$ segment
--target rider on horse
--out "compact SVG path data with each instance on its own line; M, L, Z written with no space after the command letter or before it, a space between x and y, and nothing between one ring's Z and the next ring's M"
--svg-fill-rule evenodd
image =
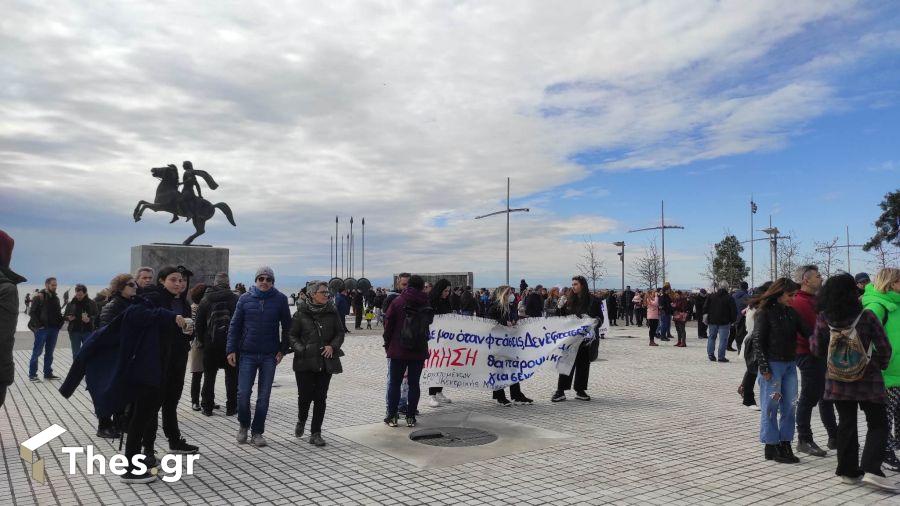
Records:
M209 187L214 190L219 186L206 171L194 169L190 161L183 161L183 171L182 182L178 184L183 187L178 199L178 214L185 217L186 221L190 221L195 215L197 211L198 200L203 198L201 187L196 178L199 176L204 179ZM197 195L193 194L196 187ZM173 222L177 219L177 215L173 220Z

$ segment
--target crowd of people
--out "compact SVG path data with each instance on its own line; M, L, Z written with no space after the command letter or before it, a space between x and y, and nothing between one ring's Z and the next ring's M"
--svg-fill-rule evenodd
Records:
M393 288L332 293L327 282L313 282L294 296L294 312L287 296L275 288L275 273L269 267L259 267L249 290L237 284L233 290L227 273L218 273L210 286L200 283L189 287L190 270L183 266L143 267L133 274L117 274L94 300L84 285L76 285L74 299L59 301L56 278L46 278L44 288L29 297L29 326L35 337L27 374L31 382L62 379L53 372L53 353L60 328L67 326L74 361L59 390L67 398L85 381L94 405L98 438L124 438L126 458L144 454L143 466L132 465L121 479L129 483L147 483L157 478L150 470L159 462L154 449L160 418L169 453L191 454L200 451L181 432L177 408L190 370L190 407L208 417L220 408L215 399L215 384L220 368L225 376L225 415L237 417L236 443L266 447L265 425L276 366L290 353L298 394L298 417L294 435L318 447L327 445L321 434L332 375L340 374L347 317L353 311L357 330L364 319L381 325L387 365L384 424L416 427L424 363L428 357L428 328L434 316L451 313L483 317L508 327L526 318L577 315L603 322L605 306L610 325L647 326L650 346L675 338L677 347L686 347L686 321L697 320L697 338L706 339L708 360L727 363L726 351L738 351L745 365L738 391L744 405L761 413L759 437L765 459L790 465L800 462L792 443L797 434L796 452L818 458L837 451L837 474L844 483L862 482L879 489L900 492L881 470L883 466L899 473L900 354L892 353L900 344L900 269L884 268L876 276L839 274L824 280L814 264L799 268L792 279L781 278L750 290L746 283L730 293L726 287L694 293L673 290L667 282L658 290L591 291L584 276L572 276L571 287L501 286L493 290L454 287L444 278L431 285L420 276L400 273ZM580 344L571 374L561 374L549 401L564 402L570 389L577 400L588 401L590 365L597 355L597 338ZM19 307L15 284L25 281L9 268L14 242L0 231L0 308L17 315L0 321L0 336L13 335ZM533 404L519 383L493 391L492 398L501 406ZM10 339L2 341L0 364L0 406L13 379ZM826 451L815 442L810 419L816 406L827 435ZM428 405L436 407L452 403L440 387L428 387ZM860 462L856 411L865 413L867 432ZM250 410L255 383L255 408ZM42 375L37 374L43 356Z

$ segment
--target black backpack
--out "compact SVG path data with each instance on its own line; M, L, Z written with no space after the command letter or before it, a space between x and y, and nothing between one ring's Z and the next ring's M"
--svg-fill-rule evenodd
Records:
M404 307L405 317L400 337L402 346L407 349L414 351L426 351L429 334L429 327L433 321L434 311L432 307L426 306L414 307L408 305Z
M207 319L207 344L212 345L217 345L224 344L227 338L232 314L227 300L218 302L211 307L209 315Z

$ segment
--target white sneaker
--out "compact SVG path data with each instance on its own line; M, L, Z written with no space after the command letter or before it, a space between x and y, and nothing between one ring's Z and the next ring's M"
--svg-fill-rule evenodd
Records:
M439 392L434 396L437 400L437 401L443 404L451 404L452 400L444 396L443 392Z
M892 481L885 477L880 476L868 473L867 473L862 477L862 482L880 490L882 490L893 493L897 493L900 492L900 488Z
M755 411L761 411L761 409L758 404L752 404L754 405L747 406L750 410Z
M267 446L267 442L262 434L252 434L250 441L250 445L257 447L263 447Z
M245 444L247 441L248 432L248 428L242 427L240 427L237 433L236 439L238 444Z
M428 406L433 407L440 407L441 405L442 404L438 401L437 396L429 396Z
M855 477L857 478L846 476L840 476L840 480L842 484L853 485L859 484L862 478L863 477Z

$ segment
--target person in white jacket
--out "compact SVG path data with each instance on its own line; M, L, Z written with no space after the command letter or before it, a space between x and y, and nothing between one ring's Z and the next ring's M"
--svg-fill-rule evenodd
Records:
M753 349L751 335L752 337L755 327L755 317L757 310L757 300L753 298L743 312L746 332L746 336L739 351L739 355L743 356L746 364L746 370L741 384L738 389L738 393L743 397L743 405L755 411L761 410L755 400L754 389L758 373L758 367L756 357L756 350ZM772 283L767 282L753 292L757 294L765 293Z

